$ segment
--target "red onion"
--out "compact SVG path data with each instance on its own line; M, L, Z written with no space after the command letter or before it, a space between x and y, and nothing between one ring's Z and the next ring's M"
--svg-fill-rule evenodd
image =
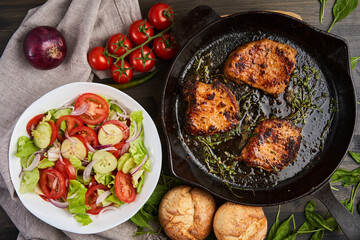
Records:
M99 213L99 215L100 215L107 211L111 210L115 210L116 211L120 209L114 206L110 205L108 206L103 208Z
M114 146L112 144L108 144L106 145L99 145L92 147L96 150L100 150L106 148Z
M65 208L69 206L69 202L61 202L48 198L49 202L55 206L61 208Z
M89 106L89 104L85 103L81 105L77 108L75 108L73 112L72 111L70 115L77 116L84 114L88 110Z
M31 65L37 69L46 70L52 69L58 67L64 60L66 56L67 52L66 41L62 34L55 28L48 26L40 26L31 30L26 36L24 40L23 47L24 52L25 56Z
M96 205L97 205L105 200L111 193L111 192L112 191L108 190L104 192L97 197L96 201Z
M130 171L131 175L134 175L137 171L141 169L141 168L145 163L148 157L148 155L145 155L145 157L139 166L134 169L133 169Z
M94 153L95 152L97 151L87 142L86 141L86 145L89 151Z

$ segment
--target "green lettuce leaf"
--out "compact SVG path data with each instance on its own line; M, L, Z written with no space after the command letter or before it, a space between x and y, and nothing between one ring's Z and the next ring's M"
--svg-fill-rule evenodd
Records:
M96 173L95 178L96 181L104 185L109 187L109 185L113 185L114 184L115 176L110 173Z
M18 140L17 145L17 152L21 152L24 148L26 144L26 143L32 141L29 138L25 136L21 136Z
M56 164L52 161L48 160L48 158L44 158L44 159L40 161L37 167L37 168L42 169L49 168L47 167L52 167Z
M77 214L82 213L86 213L85 202L85 195L87 191L86 187L78 181L74 180L70 180L70 182L68 190L68 196L73 196L74 194L74 197L70 199L68 199L69 205L69 209L70 213Z
M78 169L82 167L81 160L79 160L76 156L72 155L74 156L71 156L69 160L72 165L73 165L75 169Z
M39 150L40 148L35 145L33 141L29 141L23 142L23 140L21 140L21 145L20 149L21 149L20 151L18 147L18 151L15 155L17 157L28 157L33 153ZM18 142L18 146L19 146L19 140Z
M23 194L29 192L34 192L35 186L36 186L38 181L39 181L40 175L38 168L35 168L31 171L24 171L24 172L20 186L19 192Z
M89 224L93 222L92 221L88 214L82 213L78 213L80 214L75 214L74 217L76 220L77 221L83 225L84 226Z

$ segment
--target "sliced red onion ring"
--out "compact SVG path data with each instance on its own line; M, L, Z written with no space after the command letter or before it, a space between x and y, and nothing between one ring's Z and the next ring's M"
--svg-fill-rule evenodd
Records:
M75 143L75 139L74 141L69 135L67 131L65 131L64 135L66 138L67 139L73 143Z
M105 200L111 193L111 192L112 191L108 190L104 192L97 197L96 201L96 205L97 205Z
M148 155L145 155L144 159L143 160L140 165L136 167L136 168L131 170L130 173L132 175L134 175L137 171L141 169L141 168L145 163L148 157Z
M112 205L105 207L99 212L99 215L102 214L107 211L112 210L118 211L120 209L114 206L110 206Z
M139 129L135 134L135 131L131 138L126 141L130 143L131 143L131 142L136 140L140 135L142 131L142 127L141 125Z
M92 161L87 165L87 166L84 171L83 173L83 177L84 181L86 181L90 180L90 176L93 165L99 160L101 159L97 159Z
M92 147L96 150L100 150L106 148L114 146L112 144L108 144L106 145L99 145Z
M114 147L110 147L102 149L98 150L100 151L111 151L111 150L115 151L118 150Z
M122 134L122 133L115 134L108 132L105 128L106 125L104 125L101 127L106 134L112 136L116 136Z
M24 168L23 171L30 171L34 169L39 163L41 158L41 154L39 153L34 153L34 154L30 155L28 162L29 164L29 160L33 157L32 156L35 154L33 161L32 162L29 166L28 164L28 167Z
M126 140L128 141L125 141L131 143L129 142L133 141L134 134L135 135L136 135L138 128L137 123L134 121L132 121L134 125L134 131L132 136L128 139Z
M89 151L94 153L95 152L97 151L87 142L86 141L86 145Z
M67 202L61 202L48 198L49 202L55 206L59 208L65 208L69 206L69 203Z
M89 106L89 104L88 103L84 103L81 105L77 108L75 108L73 112L72 111L70 115L77 116L84 114L88 110Z
M60 152L59 156L59 160L64 166L65 164L63 160L62 154Z
M120 156L121 156L128 152L129 151L130 145L129 143L126 143L122 148L120 151Z

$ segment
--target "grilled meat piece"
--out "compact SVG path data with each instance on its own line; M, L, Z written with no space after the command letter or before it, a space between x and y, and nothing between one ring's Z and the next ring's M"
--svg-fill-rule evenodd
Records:
M188 133L192 135L213 135L213 134L226 132L237 126L239 122L238 107L236 99L232 92L220 82L215 81L211 84L207 84L197 81L195 82L189 82L184 85L183 92L184 97L188 104L187 112L186 113L185 128Z
M227 78L230 79L239 84L243 82L255 88L260 89L266 93L276 96L283 92L288 85L290 76L296 65L296 59L297 51L288 45L277 42L265 38L258 41L248 43L239 47L234 51L230 55L225 63L224 69L224 73Z
M267 171L273 171L278 172L287 166L291 161L295 159L299 150L301 142L301 131L302 129L294 125L290 120L274 119L269 119L260 122L254 131L253 135L241 153L242 160L252 167L257 167L262 168Z

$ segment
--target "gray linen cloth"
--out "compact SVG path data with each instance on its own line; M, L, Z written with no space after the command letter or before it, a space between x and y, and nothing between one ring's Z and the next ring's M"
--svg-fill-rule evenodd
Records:
M13 128L17 120L25 109L33 102L46 93L58 87L71 82L92 81L93 75L87 61L87 53L89 48L96 46L105 46L107 38L116 33L126 32L132 22L141 18L138 0L49 0L43 5L35 9L30 10L19 28L14 34L8 44L0 60L0 127L2 134L0 138L0 203L20 232L18 239L117 239L132 239L137 227L130 221L124 223L114 228L95 235L82 235L61 231L52 227L38 219L25 209L18 198L11 182L8 167L8 147ZM32 67L27 63L22 51L22 42L27 32L33 28L42 25L46 25L55 27L62 32L66 39L68 48L68 54L64 62L57 68L46 71L38 70ZM165 239L161 236L143 236L136 239ZM97 73L99 77L104 78L106 74Z

